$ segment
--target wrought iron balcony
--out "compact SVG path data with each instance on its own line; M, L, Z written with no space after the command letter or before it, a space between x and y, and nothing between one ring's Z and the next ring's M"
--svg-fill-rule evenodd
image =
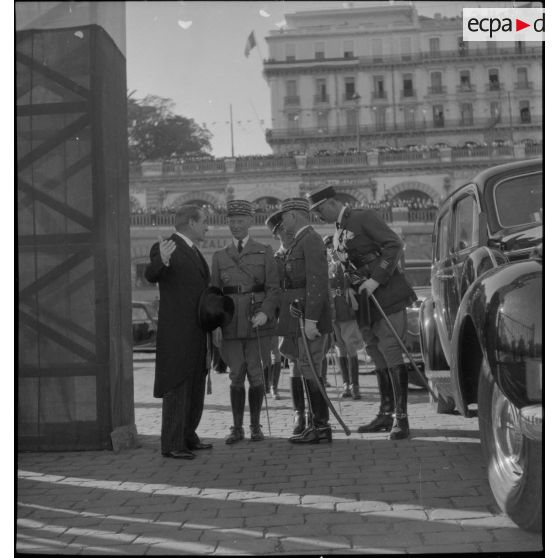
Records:
M413 87L413 89L405 89L401 90L400 95L401 99L408 98L415 98L416 96L416 91Z
M290 95L284 97L284 105L287 106L299 106L300 104L300 97L297 95Z
M476 93L476 85L474 84L461 84L456 87L456 92L459 93Z
M428 94L431 95L442 94L446 94L447 92L447 87L445 86L440 85L436 86L429 86L428 89Z
M372 98L373 100L382 99L387 99L387 95L386 91L376 91L372 92Z
M533 82L531 81L519 81L521 82L516 82L514 85L515 89L522 90L532 89L533 87Z
M317 94L315 95L314 96L314 103L315 105L322 104L329 104L330 102L330 98L329 94Z
M500 82L489 82L486 86L486 91L491 92L493 92L504 91L504 87L502 83Z

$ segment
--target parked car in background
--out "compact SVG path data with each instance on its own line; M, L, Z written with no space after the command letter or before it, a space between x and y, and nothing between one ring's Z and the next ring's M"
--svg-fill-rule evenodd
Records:
M156 344L157 320L157 313L153 304L148 302L132 301L132 319L133 351L150 351L155 350Z
M431 283L431 293L420 307L420 338L426 374L433 389L439 396L438 410L443 412L455 408L466 417L478 416L481 446L486 462L490 487L497 503L520 527L533 531L542 531L542 434L543 430L542 307L542 209L543 172L541 160L527 160L489 168L452 193L441 206L434 226Z

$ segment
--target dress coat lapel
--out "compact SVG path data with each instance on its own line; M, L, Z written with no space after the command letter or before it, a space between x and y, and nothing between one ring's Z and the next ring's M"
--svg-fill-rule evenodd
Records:
M177 245L177 249L180 249L182 253L186 255L191 261L194 267L198 269L202 276L207 280L209 279L209 275L210 273L208 265L203 256L198 249L199 255L196 251L196 248L190 248L186 242L179 235L173 234L171 238L174 240Z

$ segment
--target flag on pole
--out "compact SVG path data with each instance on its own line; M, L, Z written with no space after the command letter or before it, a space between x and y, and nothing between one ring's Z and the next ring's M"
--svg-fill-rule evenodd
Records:
M254 32L252 30L247 39L247 40L244 52L246 58L247 57L248 57L251 50L256 46L256 42Z

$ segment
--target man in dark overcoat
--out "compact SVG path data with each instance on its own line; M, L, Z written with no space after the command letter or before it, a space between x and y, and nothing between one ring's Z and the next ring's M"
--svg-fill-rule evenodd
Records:
M277 271L271 247L263 244L250 237L249 230L254 221L254 209L250 201L243 200L231 200L226 204L229 228L233 237L232 242L224 248L215 252L212 259L211 282L234 300L235 310L231 323L214 331L214 342L219 345L222 357L230 369L230 396L233 419L230 435L225 439L228 445L244 440L243 421L246 395L245 384L246 376L249 384L248 399L250 414L251 441L260 441L264 439L260 421L260 415L265 392L263 368L271 366L271 337L275 335L276 315L280 295Z
M400 439L409 437L409 425L407 410L408 373L400 345L382 316L368 297L374 295L383 311L394 327L399 337L404 340L407 329L406 307L418 298L397 264L403 252L403 241L379 216L374 209L351 209L335 198L335 189L329 185L307 194L312 210L326 222L336 224L334 247L360 293L366 292L367 312L360 312L361 316L368 315L368 323L360 323L360 327L369 326L369 334L364 338L376 366L376 375L381 398L380 411L376 418L366 425L359 427L358 432L373 432L390 430L389 439Z
M286 232L295 235L286 252L284 262L285 274L277 332L283 339L280 351L295 363L293 373L302 377L306 385L313 417L312 423L298 435L293 436L288 440L293 443L318 443L322 441L332 442L332 432L329 423L329 411L327 403L320 390L317 382L323 382L320 377L316 378L312 370L320 374L321 366L325 351L325 334L332 332L331 313L329 299L327 252L321 237L311 226L308 200L302 198L290 198L281 203L282 225ZM295 300L299 301L304 311L304 332L300 331L299 320L290 314L290 306ZM306 337L310 354L307 354L302 335Z
M195 455L192 450L209 449L212 445L203 443L196 433L203 411L207 365L207 333L201 329L197 319L199 297L209 283L210 275L208 265L195 244L203 240L207 231L207 217L204 211L193 205L184 205L175 214L175 233L169 238L155 243L150 250L150 262L145 271L147 281L158 284L160 294L156 354L154 397L162 399L161 453L166 457L192 459Z

